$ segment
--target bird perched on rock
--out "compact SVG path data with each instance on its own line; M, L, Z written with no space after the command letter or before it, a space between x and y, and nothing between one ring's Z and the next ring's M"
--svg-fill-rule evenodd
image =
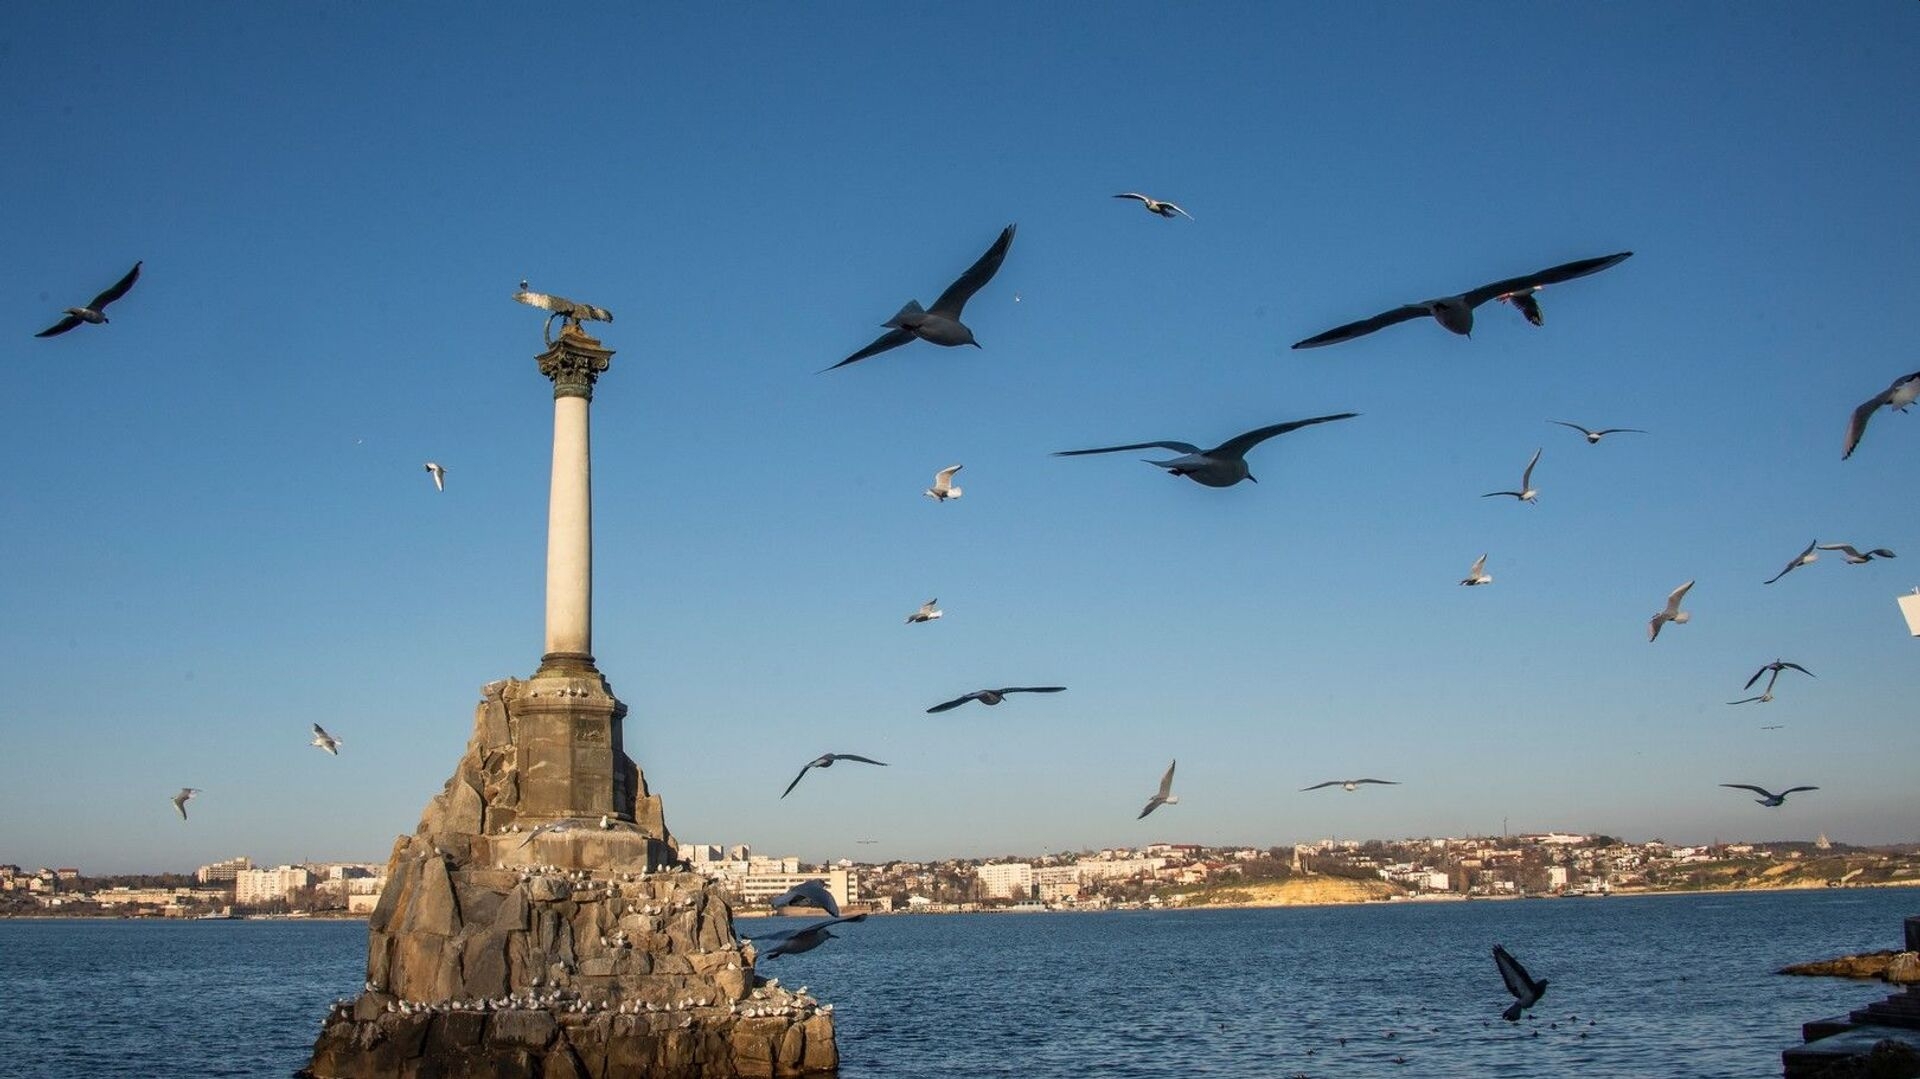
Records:
M1840 552L1845 562L1856 565L1865 563L1877 558L1893 558L1897 556L1892 551L1884 548L1876 548L1863 552L1848 544L1820 544L1817 549L1836 551Z
M337 756L337 749L342 741L328 732L320 725L316 723L311 726L315 736L309 744L317 748L321 748L330 754Z
M762 940L771 942L771 946L758 953L758 960L766 960L782 955L796 954L812 950L836 935L829 932L829 926L864 921L866 917L865 913L846 917L837 917L815 922L801 928L756 938L752 938L757 949Z
M576 325L583 320L613 322L613 315L606 309L553 295L529 291L527 280L522 279L519 290L512 297L515 301L550 312L543 332L551 344L551 326L554 319L559 318Z
M1792 559L1782 570L1773 577L1763 583L1771 584L1803 565L1810 565L1819 559L1816 550L1818 543L1817 539L1808 544L1806 548Z
M993 278L1003 262L1017 227L1009 224L984 254L937 298L930 309L923 309L917 301L910 300L894 317L882 324L889 330L865 347L826 370L836 369L904 345L917 338L942 346L978 345L970 328L960 321L963 307L973 295Z
M1361 785L1371 784L1382 785L1399 785L1397 781L1388 781L1371 778L1325 781L1306 788L1301 788L1302 792L1312 791L1328 787L1337 786L1348 792L1354 791Z
M1158 200L1141 193L1130 192L1112 196L1118 199L1132 199L1140 201L1148 212L1169 219L1177 214L1192 220L1192 216L1180 207L1168 201Z
M1522 965L1500 945L1496 944L1493 948L1493 958L1507 989L1517 1000L1504 1011L1502 1017L1509 1022L1517 1022L1524 1010L1534 1005L1545 993L1549 981L1533 979Z
M1136 819L1142 819L1160 806L1177 804L1179 800L1178 796L1171 793L1171 785L1177 761L1171 763L1161 779L1157 793L1150 798Z
M937 598L927 601L905 619L906 624L924 623L943 617L943 612L936 608Z
M438 491L444 491L444 478L446 469L435 461L429 461L424 464L424 470L429 473Z
M823 909L830 917L840 917L840 908L835 898L822 880L810 879L792 887L770 901L770 906L777 911L792 905L808 905Z
M968 702L977 700L985 705L992 706L1000 704L1008 695L1016 693L1055 693L1064 691L1066 687L1054 686L1043 687L1004 687L996 689L983 689L972 692L934 706L926 710L929 714L947 711Z
M1857 407L1851 415L1846 434L1843 460L1849 458L1856 448L1873 413L1880 407L1885 406L1905 413L1916 399L1920 399L1920 371L1898 377L1889 387Z
M1671 622L1675 624L1686 624L1690 619L1690 613L1680 609L1680 604L1685 595L1695 582L1691 579L1671 592L1664 608L1652 617L1649 624L1649 643L1655 640L1664 624Z
M831 767L836 761L846 760L880 766L887 766L885 762L881 762L853 754L826 753L805 765L782 794L782 799L793 790L808 771L815 768L824 769Z
M1524 503L1537 503L1537 491L1531 485L1531 475L1541 456L1542 449L1536 449L1536 453L1531 458L1523 473L1523 479L1520 491L1500 491L1485 493L1480 497L1511 496Z
M1742 789L1763 795L1755 802L1765 807L1780 807L1788 795L1798 792L1819 790L1814 786L1798 786L1787 789L1777 794L1772 793L1763 788L1748 784L1722 783L1721 786L1731 788Z
M1641 429L1619 428L1609 428L1596 430L1588 429L1580 425L1563 421L1548 421L1548 422L1580 431L1590 445L1599 443L1606 435L1618 433L1647 433Z
M1183 456L1163 461L1146 461L1176 476L1185 476L1207 486L1220 488L1233 486L1242 480L1258 481L1251 474L1244 456L1247 452L1267 439L1311 425L1354 417L1357 413L1341 413L1276 424L1241 434L1211 449L1203 450L1190 443L1175 441L1159 441L1080 450L1055 452L1054 456L1076 456L1152 448L1160 448L1180 452Z
M1478 586L1492 583L1493 577L1483 571L1488 555L1484 552L1473 564L1467 577L1457 582L1464 586Z
M1531 294L1542 287L1595 273L1615 265L1631 256L1632 252L1621 252L1613 255L1578 260L1519 277L1503 280L1458 294L1401 306L1375 316L1344 325L1303 340L1293 345L1295 349L1318 347L1353 339L1397 323L1429 315L1442 326L1455 334L1471 335L1474 309L1489 300L1507 299L1514 303L1532 323L1539 325L1538 304Z
M963 489L952 485L951 481L955 473L963 468L963 465L957 464L940 470L936 473L933 486L922 493L926 496L940 502L962 497Z
M199 794L202 790L193 788L182 788L171 800L182 820L187 820L186 803Z
M109 321L104 312L106 307L126 294L139 278L144 260L138 262L118 282L99 294L86 307L65 308L66 317L34 336L44 338L56 336L66 333L83 323L104 324Z

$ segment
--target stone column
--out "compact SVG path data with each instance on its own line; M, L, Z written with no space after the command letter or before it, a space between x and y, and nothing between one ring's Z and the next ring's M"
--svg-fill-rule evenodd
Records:
M546 593L545 650L536 677L552 674L583 675L596 673L591 647L592 572L592 523L589 408L596 377L609 368L612 352L571 322L564 326L558 340L538 357L541 372L554 381L555 406L550 497Z

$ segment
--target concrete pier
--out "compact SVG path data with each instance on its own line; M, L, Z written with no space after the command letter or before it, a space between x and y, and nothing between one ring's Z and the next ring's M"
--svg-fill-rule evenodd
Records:
M1876 1079L1883 1076L1920 1076L1920 985L1915 985L1882 1001L1844 1015L1805 1023L1802 1029L1803 1044L1788 1048L1782 1054L1784 1079ZM1920 952L1920 917L1905 918L1905 950L1909 953Z

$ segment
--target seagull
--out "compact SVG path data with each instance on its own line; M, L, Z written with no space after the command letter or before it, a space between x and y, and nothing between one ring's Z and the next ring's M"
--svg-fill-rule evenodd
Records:
M1064 691L1066 687L1054 686L1042 687L1008 687L978 690L946 702L934 706L926 710L928 714L943 712L957 707L970 701L977 700L985 705L992 706L1000 704L1010 693L1055 693Z
M1351 792L1356 790L1358 786L1367 784L1386 785L1399 785L1398 781L1388 781L1371 778L1326 781L1306 788L1302 788L1301 792L1311 791L1333 786L1339 786L1345 791Z
M1812 564L1819 557L1816 551L1818 544L1817 539L1808 544L1806 548L1792 560L1777 574L1763 583L1769 584L1773 583L1800 566Z
M574 819L567 818L540 825L528 831L515 846L516 850L523 847L535 837L546 834L573 830L587 826L586 822Z
M1524 300L1511 300L1537 325L1538 303L1529 295L1539 288L1601 271L1625 260L1633 252L1621 252L1612 255L1575 261L1520 277L1500 281L1460 294L1405 305L1366 319L1344 325L1301 341L1291 347L1297 349L1317 347L1353 339L1397 323L1429 315L1452 333L1470 335L1473 325L1473 310L1487 301L1528 294Z
M828 931L831 925L864 921L865 913L847 917L837 917L815 922L801 928L754 939L757 945L761 939L773 942L768 950L758 954L758 960L766 960L777 956L802 953L813 949L836 935Z
M1241 434L1216 447L1204 451L1192 444L1175 441L1159 441L1091 449L1055 452L1054 456L1070 456L1107 453L1150 448L1162 448L1179 452L1185 456L1163 461L1146 461L1177 476L1185 476L1209 487L1230 487L1244 479L1259 482L1251 474L1244 458L1247 452L1269 438L1310 425L1355 417L1358 413L1342 413L1271 425Z
M437 491L444 491L444 482L445 468L436 462L430 460L424 464L424 470L430 474Z
M315 735L309 745L323 749L332 755L337 756L337 747L341 744L341 740L332 735L317 723L311 725Z
M1761 695L1726 703L1733 705L1758 702L1767 703L1773 700L1772 690L1782 669L1787 668L1798 670L1812 677L1812 672L1797 664L1780 660L1761 666L1747 682L1743 688L1750 689L1762 674L1771 674Z
M1516 1002L1503 1012L1503 1018L1510 1022L1517 1022L1525 1009L1535 1004L1544 994L1549 983L1544 979L1536 981L1528 973L1523 966L1500 945L1496 944L1493 948L1493 958L1508 991L1516 998Z
M1759 728L1763 730L1776 730L1783 729L1784 725L1778 724L1772 725L1764 725Z
M1892 551L1884 548L1871 549L1863 553L1849 544L1820 544L1817 549L1839 551L1846 562L1854 565L1863 564L1875 558L1893 558L1897 556Z
M1616 433L1646 433L1643 429L1620 428L1609 428L1596 430L1588 429L1580 425L1564 421L1553 421L1548 422L1570 428L1581 432L1589 444L1598 444L1604 436Z
M837 901L821 879L810 879L792 887L770 901L770 905L775 911L791 905L809 905L825 910L829 916L837 918L841 915Z
M201 789L191 788L183 788L171 800L182 819L187 820L186 803L200 793Z
M103 311L107 306L125 295L137 280L144 260L137 262L131 270L112 286L95 297L87 306L65 309L66 316L52 326L33 336L45 338L61 335L77 327L82 323L106 324L109 320Z
M1177 760L1171 763L1161 779L1158 791L1149 801L1136 819L1142 819L1162 805L1178 804L1179 797L1171 793L1171 785Z
M1458 582L1462 586L1478 586L1492 583L1493 577L1485 573L1484 568L1488 555L1483 553L1473 564L1467 577Z
M781 797L786 797L807 773L809 769L818 768L824 769L831 767L836 761L847 760L881 766L887 766L885 762L881 762L853 754L826 753L805 765L783 793Z
M1690 620L1690 612L1681 610L1679 605L1687 592L1695 582L1690 580L1671 592L1664 609L1652 616L1649 625L1649 639L1650 643L1656 639L1664 623L1684 624Z
M1920 395L1920 371L1899 377L1885 390L1858 406L1853 412L1847 429L1843 460L1851 456L1864 432L1865 426L1877 408L1885 406L1904 412Z
M1177 214L1192 220L1192 216L1180 207L1168 201L1158 200L1143 194L1131 192L1112 196L1118 199L1134 199L1140 201L1149 212L1170 219Z
M612 322L614 317L608 310L562 297L530 291L526 279L521 279L519 290L511 296L515 301L551 312L544 331L551 341L550 330L554 318L561 318L573 321L588 320Z
M1484 494L1480 497L1511 496L1522 502L1537 503L1537 491L1532 487L1531 480L1532 473L1541 455L1542 449L1537 449L1523 473L1523 479L1520 491L1497 491Z
M910 300L893 318L882 324L889 330L867 346L826 370L836 369L909 343L916 337L941 346L978 345L971 330L960 321L963 307L974 294L991 280L1003 262L1014 236L1016 226L1009 224L987 251L937 298L930 309L922 309L917 301Z
M920 606L918 610L906 617L906 624L924 623L943 617L943 612L936 608L937 598L926 601Z
M934 485L922 493L926 496L940 502L962 497L963 489L952 485L951 481L955 473L963 468L963 465L956 464L940 470L935 474Z
M1818 790L1813 786L1798 786L1787 789L1777 794L1772 793L1760 787L1748 784L1722 783L1720 786L1747 790L1764 796L1759 799L1755 799L1756 803L1766 807L1780 807L1788 795L1797 792Z

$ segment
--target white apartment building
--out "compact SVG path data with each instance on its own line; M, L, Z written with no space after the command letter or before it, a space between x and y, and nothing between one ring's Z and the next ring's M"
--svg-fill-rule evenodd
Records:
M1033 867L1027 863L990 863L979 866L977 872L984 898L996 898L1029 899L1033 894Z
M816 873L758 872L726 877L723 881L738 894L745 905L762 905L791 888L809 880L821 880L836 902L843 908L860 901L857 876L846 869L831 869ZM804 910L807 908L790 908L790 910Z
M239 872L252 869L253 865L249 857L240 856L231 859L199 867L196 872L196 878L199 883L231 882L235 880Z
M285 899L294 891L311 885L311 877L307 869L288 865L270 869L247 869L239 871L235 877L235 904L240 905L257 905Z

